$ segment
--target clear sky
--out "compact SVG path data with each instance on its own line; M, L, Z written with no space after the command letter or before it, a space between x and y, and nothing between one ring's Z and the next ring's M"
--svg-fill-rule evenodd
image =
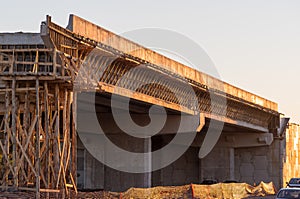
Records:
M87 0L83 1L73 0L56 0L48 1L28 0L26 1L5 1L1 2L0 23L0 32L30 31L38 32L41 21L45 20L46 14L50 14L55 22L61 25L66 25L70 12L78 15L116 33L120 33L139 28L151 27L166 28L180 33L189 37L203 47L214 61L222 80L276 102L279 104L279 111L292 118L293 122L300 123L300 21L300 0L222 0L192 1L158 0L146 1L138 0L118 1Z

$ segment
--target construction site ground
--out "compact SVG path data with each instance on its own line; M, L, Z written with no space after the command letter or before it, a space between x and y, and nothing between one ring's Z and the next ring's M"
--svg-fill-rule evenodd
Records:
M72 193L70 198L87 199L85 198L96 199L119 199L120 197L118 193L108 192L102 191L98 191L96 192L78 192L78 194ZM16 199L28 199L35 198L35 193L33 192L28 192L20 191L18 192L0 192L0 199L11 199L9 198ZM246 198L249 199L257 199L261 198L268 199L274 199L275 197L275 195L270 195L266 196L251 196ZM58 198L54 195L56 194L51 194L50 193L49 198ZM47 196L45 193L41 195L41 198L47 198ZM141 197L139 198L143 198L145 197ZM181 198L183 197L179 197L177 198Z
M76 194L74 190L69 190L67 194L63 194L66 192L56 193L41 193L40 198L84 198L123 199L170 199L168 198L177 199L201 199L205 198L210 199L214 198L218 199L225 198L229 199L246 198L276 198L274 197L276 190L272 182L268 183L261 182L258 186L252 186L248 184L244 183L221 183L210 185L201 185L193 184L181 186L163 186L148 188L131 188L124 192L120 192L98 191L88 192L80 191ZM0 199L9 198L19 198L24 199L31 198L35 198L35 192L15 191L7 191L3 192L0 192Z

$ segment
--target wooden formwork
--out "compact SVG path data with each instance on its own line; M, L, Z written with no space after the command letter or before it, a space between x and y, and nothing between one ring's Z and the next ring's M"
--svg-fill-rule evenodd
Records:
M22 190L32 190L37 192L36 198L40 197L40 192L55 192L58 194L69 194L69 188L76 188L76 177L77 173L76 168L76 139L75 120L74 113L76 108L74 99L76 96L73 92L70 85L70 72L66 66L66 61L71 61L54 50L42 48L32 48L25 47L20 49L1 47L0 51L1 55L0 64L1 74L0 78L1 84L0 93L1 97L0 108L0 134L1 138L0 147L3 155L2 160L0 176L0 182L2 189L6 190L10 188ZM44 54L44 58L39 57L40 54Z

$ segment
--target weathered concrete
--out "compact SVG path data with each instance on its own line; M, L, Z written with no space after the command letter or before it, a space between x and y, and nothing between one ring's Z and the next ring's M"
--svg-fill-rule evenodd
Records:
M152 186L158 186L162 185L167 186L177 185L181 185L193 183L200 183L200 175L199 171L200 161L198 157L199 149L198 147L190 147L181 157L170 165L164 168L159 170L152 173ZM165 136L160 136L160 139L164 140L164 137L167 138L167 136L163 135ZM158 142L157 138L155 141Z
M206 74L189 67L173 60L153 51L142 46L118 35L114 34L114 33L96 25L90 22L75 15L70 15L68 29L75 33L85 37L89 38L107 45L112 47L118 50L147 61L151 63L155 64L184 77L207 86L213 89L216 89L222 91L238 98L240 98L252 103L256 104L275 111L278 111L278 105L275 103L246 91L231 85Z
M272 142L262 144L259 140L259 136L264 134L252 134L253 139L249 139L250 135L243 137L237 132L235 136L231 133L229 134L232 139L228 139L228 133L224 132L223 133L214 149L208 156L201 160L201 164L200 168L201 172L201 180L206 179L215 179L219 181L230 180L236 180L240 182L246 182L250 184L257 184L261 181L268 182L273 181L276 187L281 187L282 179L282 165L280 161L282 157L280 154L280 146L283 142L278 139L272 140ZM237 143L241 142L241 145L229 144L234 141ZM240 139L246 139L243 141Z
M94 172L89 169L82 170L78 169L82 175L79 179L83 185L82 188L93 188L89 186L93 180L98 183L94 188L103 188L107 190L118 191L123 191L131 187L150 187L154 184L159 185L170 185L174 184L179 185L190 183L190 182L199 183L198 168L198 154L199 148L191 147L194 149L188 149L189 153L186 153L173 164L157 172L152 173L147 173L137 174L120 171L126 167L130 166L123 162L118 161L118 154L115 154L115 160L114 165L121 169L119 170L113 169L100 163L102 165L97 168L93 168L94 165L98 165L98 161L90 156L85 147L81 145L80 150L85 151L77 153L80 158L80 153L84 155L85 160L82 160L85 166L81 166L81 168L89 167L95 170ZM116 145L128 151L141 152L145 152L151 150L155 150L163 145L172 139L175 133L188 133L191 131L195 131L199 125L199 118L193 117L183 124L181 130L178 130L178 123L180 123L181 115L169 115L164 127L160 130L159 135L155 136L151 140L147 139L142 140L126 134L117 126L111 112L105 112L107 108L96 108L99 113L99 118L100 124L107 137ZM97 121L91 121L93 112L89 112L83 107L80 108L85 110L83 114L81 122L89 125L81 126L79 131L90 133L94 131ZM149 118L148 114L140 114L131 114L132 119L139 125L145 125L149 122ZM150 155L140 166L133 160L128 162L133 168L151 166L152 157ZM110 148L106 148L105 144L97 143L103 147L102 149L97 148L97 156L104 156L108 158ZM87 137L86 143L92 142L93 137ZM125 113L119 109L120 117ZM184 118L190 116L181 116Z
M284 142L280 151L282 153L283 151L283 160L282 158L283 164L283 182L282 186L283 186L287 185L285 183L289 181L290 178L295 177L300 177L300 160L299 162L300 155L299 157L300 152L299 141L300 137L299 132L300 134L300 125L298 124L289 124L289 125L283 137L283 139L285 134L285 137Z
M123 191L131 187L151 187L151 175L148 173L144 173L138 174L123 172L109 167L100 162L84 147L80 141L78 148L78 172L80 175L78 178L78 187L82 189L102 189L114 191ZM141 152L145 150L150 146L148 141L144 142L140 142L134 139L130 140L127 136L120 134L116 134L114 135L110 135L110 139L115 142L119 142L121 140L125 141L122 146L129 150L137 150ZM144 164L139 166L151 166L151 159L145 160ZM127 165L123 165L123 162L116 162L115 164L120 166L120 168L123 166L129 166ZM112 150L110 149L99 150L99 154L105 155L103 150ZM132 163L132 167L138 167L134 161Z
M235 149L235 168L236 166L235 175L237 180L251 184L257 184L261 181L268 182L272 181L278 189L281 187L282 181L281 157L278 149L281 141L276 139L270 146L253 147L243 148L239 148Z
M170 165L158 171L152 172L151 179L152 177L151 186L168 185L179 185L193 183L199 183L205 179L215 179L221 182L225 180L236 180L240 182L246 182L250 184L258 184L262 181L267 182L273 181L277 189L282 187L284 182L294 176L298 176L295 156L288 155L284 157L282 153L285 149L284 147L285 140L275 139L271 145L249 147L241 147L235 148L221 145L226 141L226 136L222 136L217 145L209 155L203 159L198 158L199 147L194 146L189 148L186 153L176 161ZM109 190L121 191L133 186L138 187L149 187L145 180L149 174L133 174L117 171L108 167L104 166L100 163L97 168L93 167L95 171L91 172L88 169L85 174L87 179L90 179L90 182L86 182L85 188L103 188ZM156 136L152 143L159 145L170 139L171 135ZM128 140L126 147L132 146L136 149L138 143ZM87 186L95 179L97 179L100 186ZM282 171L282 163L285 159L285 172ZM283 173L285 174L284 178L286 180L282 180ZM296 163L290 164L289 160ZM88 160L88 162L92 162L96 160ZM287 155L292 152L287 151ZM151 146L155 148L159 146ZM103 169L105 173L103 176ZM98 183L94 181L95 185Z
M220 182L227 180L231 180L235 178L234 177L232 173L232 169L234 169L234 164L232 163L232 159L230 156L232 155L231 148L227 147L222 147L217 144L211 153L207 156L201 160L201 164L200 168L201 172L201 180L212 179L214 179Z
M103 176L105 176L104 169L104 165L94 158L85 148L80 139L78 139L77 158L77 170L78 176L77 181L77 185L79 189L104 189L104 181Z
M240 182L245 182L251 184L258 184L262 181L267 182L273 182L277 189L281 187L292 177L296 177L300 175L297 168L299 167L297 156L298 152L298 139L299 125L291 124L286 133L286 140L277 138L269 145L261 146L251 145L240 147L231 147L227 144L228 138L224 132L217 145L209 155L203 159L198 158L199 147L195 146L200 142L195 142L179 159L170 165L158 171L152 172L151 179L151 186L168 185L180 185L192 183L199 183L205 179L215 179L221 182L225 180L236 180ZM83 188L102 188L110 190L124 190L131 186L140 187L147 187L150 185L145 183L145 176L150 174L131 174L118 171L107 167L90 157L84 156L90 160L85 160L86 164L90 164L99 165L96 167L91 166L94 170L93 172L89 170L85 171L85 175L88 180ZM171 139L173 135L161 135L156 136L152 143L154 149ZM128 141L127 146L137 146L132 141ZM199 139L203 139L203 132L198 135ZM78 168L80 174L81 165ZM96 184L89 186L92 182ZM77 183L80 183L80 176ZM80 153L77 158L81 158Z
M215 179L221 182L227 180L235 180L252 184L262 181L273 181L279 188L280 180L280 174L277 173L280 168L278 150L277 140L273 140L273 135L269 133L258 133L256 129L246 132L234 133L224 131L217 144L207 157L203 159L198 159L199 147L201 146L206 133L207 126L202 131L198 133L192 145L180 158L170 165L155 172L142 174L135 174L119 171L102 165L98 167L96 172L85 171L85 178L92 179L97 176L99 182L99 186L93 188L103 188L107 190L122 191L130 187L146 187L164 185L180 185L192 183L199 183L206 179ZM146 148L150 149L148 144L125 134L118 128L114 121L112 114L109 112L105 112L106 108L98 109L100 115L100 125L112 141L118 146L129 151L136 151L143 152ZM168 120L159 135L153 136L150 143L152 151L163 146L170 141L176 132L179 115L168 115ZM145 125L149 119L147 114L137 114L131 113L132 119L138 124ZM93 126L96 122L92 122L92 125L88 125L80 127L81 131L92 132ZM89 124L91 119L87 112L82 122ZM191 122L184 128L188 129L180 133L188 133L192 124ZM145 165L139 166L151 165L151 156L149 161L144 161ZM99 153L105 155L105 151L110 149L103 148ZM92 164L93 160L85 160L85 164ZM122 168L123 162L114 162ZM90 182L86 182L84 188L88 188ZM195 121L194 126L199 125L199 121ZM231 129L225 125L225 130ZM121 115L125 113L120 110ZM245 130L240 127L242 131ZM131 165L136 167L138 165Z

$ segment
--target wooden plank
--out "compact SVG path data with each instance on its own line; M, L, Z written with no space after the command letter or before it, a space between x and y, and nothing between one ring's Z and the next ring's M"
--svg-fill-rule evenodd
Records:
M21 150L17 150L17 167L16 172L22 174L22 177L19 177L19 186L23 184L28 181L24 167L23 156L23 151ZM27 133L23 130L20 119L20 113L18 113L17 122L17 129L19 136L18 135L16 138L17 143L19 139L18 137L19 137L22 141L21 145L23 149L24 144L25 146L26 141L28 138ZM18 112L20 112L20 109L18 109ZM25 151L24 149L25 153L26 153L26 148ZM21 171L21 172L18 171L22 170ZM21 155L21 159L20 157Z
M66 94L65 96L66 98L65 102L65 106L64 106L66 110L65 122L66 126L65 125L66 135L66 150L67 148L65 156L64 154L65 162L65 172L64 172L66 175L66 171L70 164L69 165L71 149L70 136L71 128L70 124L71 110L71 93L67 90L65 90ZM66 176L65 177L66 179Z
M36 82L36 115L37 119L36 126L36 150L35 157L36 175L35 173L36 181L36 198L39 199L40 197L40 112L39 112L40 107L39 100L39 80L37 77Z
M28 156L26 152L23 147L18 138L16 138L16 141L19 146L21 150L23 155L27 161L32 170L36 177L37 175L38 177L37 171L36 173L35 168L32 164L31 161ZM37 162L36 164L38 164Z
M11 130L13 138L12 139L12 158L14 170L13 180L14 182L14 186L15 188L18 187L18 182L17 165L17 160L16 162L17 155L16 140L17 136L16 121L16 113L17 109L16 104L16 80L17 79L13 78L12 83L12 114L11 112L12 118L12 125Z
M37 78L42 81L55 81L56 79L57 83L68 81L71 80L71 77L67 76L63 77L59 76L39 76L43 74L24 73L24 74L19 73L15 73L16 75L20 75L16 77L16 80L21 80L25 81L36 80L36 77ZM0 80L6 81L10 81L15 77L11 76L6 76L8 75L3 76L3 74L0 74ZM52 73L45 73L49 75ZM52 82L54 83L56 82Z
M60 158L59 149L60 143L59 139L60 129L59 123L60 117L60 96L59 92L60 92L58 84L55 84L55 100L56 98L55 105L55 110L57 114L56 113L55 123L54 134L54 138L53 155L53 159L55 175L56 185L58 184L60 179L58 177L59 170L60 164ZM55 186L55 188L58 188L58 186Z
M56 189L47 189L41 188L40 191L41 192L57 193L60 193L60 190ZM19 190L28 191L36 191L36 189L35 188L23 187L18 187Z
M13 73L14 65L15 58L14 53L15 52L13 48L12 56L10 56L11 60L10 58L11 63L10 64L9 73L12 74Z
M15 92L33 91L35 91L35 88L17 88L16 87ZM6 88L4 89L0 89L0 92L12 91L12 88Z
M10 92L6 91L5 96L5 108L6 108L4 120L5 126L4 125L5 141L3 153L5 150L6 154L9 154L10 145L9 142L10 139L8 131L9 131L9 126L5 124L9 124L8 123L10 112L10 102L9 93ZM8 184L8 175L5 173L3 177L5 181L4 182L3 184L6 185ZM4 160L5 167L8 171L7 167L7 163L8 165L9 163L8 155L5 162ZM8 84L7 82L6 88L8 88Z
M25 91L24 104L23 122L23 127L25 136L24 141L25 142L24 147L26 147L25 150L27 153L27 148L30 141L30 137L32 136L32 132L30 136L28 136L30 127L30 105L29 90L28 90ZM24 165L25 163L23 165L24 167L24 171L26 174L26 178L27 178L26 182L28 182L29 181L28 176L28 172L25 171L25 170L29 169L28 162L27 165ZM29 89L30 86L28 82L26 84L26 88ZM24 158L22 156L20 162L22 162ZM19 108L21 112L21 107L19 107ZM34 89L33 87L32 89ZM26 143L28 142L28 144ZM27 147L26 145L27 144Z
M57 71L57 52L55 48L53 50L53 74L56 75Z
M15 61L15 64L19 64L30 65L36 65L36 64L44 66L52 66L53 62L40 62L36 61L32 62L28 61ZM37 73L39 71L38 68L38 66L35 71L34 69L35 73Z
M64 98L63 108L64 106L63 113L63 119L62 117L63 123L63 142L62 151L59 144L59 146L58 146L60 157L60 165L58 175L58 179L61 177L63 181L66 193L68 194L68 190L66 186L67 182L66 181L65 168L64 170L66 163L66 147L68 147L68 133L69 135L67 118L68 104L68 92L66 88L64 90ZM56 185L57 188L59 185L59 180L58 180ZM61 175L62 172L62 177Z
M63 55L60 55L62 64L60 65L62 65L61 70L61 76L65 76L65 63L66 65L64 58L63 60Z
M62 178L64 185L66 193L68 193L68 191L66 185L67 184L66 181L64 169L64 163L63 165L64 160L64 156L66 144L67 141L66 140L67 137L65 133L64 132L63 147L61 151L60 146L60 144L58 148L59 148L60 160L60 162L58 176L58 180L56 186L57 187L59 187L59 184L60 180L59 182L60 177ZM61 177L61 173L63 173L62 175Z
M20 162L23 162L24 156L26 159L28 164L31 169L31 171L35 173L35 169L31 162L31 161L26 152L27 149L31 147L28 147L32 145L29 145L31 141L33 133L33 131L36 125L37 120L37 116L35 116L34 120L33 120L31 125L28 131L28 135L27 133L25 140L25 144L20 146L20 148L22 152L20 160ZM21 165L18 165L18 170L20 166ZM17 140L16 140L17 142L19 141ZM28 175L27 178L28 180Z
M11 172L14 173L14 169L13 168L9 162L9 158L7 153L6 152L5 148L2 143L1 141L0 144L1 149L6 161L6 166L8 166Z
M77 114L76 116L77 110L77 93L73 91L72 111L72 138L71 142L72 148L72 154L71 158L72 158L71 172L71 176L73 176L74 176L74 180L72 177L71 178L74 182L75 186L77 183L77 135L76 126Z
M53 49L49 49L33 48L26 48L22 49L0 49L0 52L3 53L11 52L12 54L13 50L15 52L37 52L35 51L42 52L51 52L52 50Z
M74 179L72 173L70 173L70 176L72 184L74 188L76 195L78 192L75 180Z
M51 179L50 172L51 165L50 160L51 156L50 151L50 134L49 130L50 128L49 119L50 121L49 112L48 91L48 83L46 82L44 82L44 112L45 118L44 125L45 133L46 141L45 139L46 145L46 160L45 164L46 166L45 170L47 175L46 176L46 182L47 180L46 188L50 188L50 177Z

